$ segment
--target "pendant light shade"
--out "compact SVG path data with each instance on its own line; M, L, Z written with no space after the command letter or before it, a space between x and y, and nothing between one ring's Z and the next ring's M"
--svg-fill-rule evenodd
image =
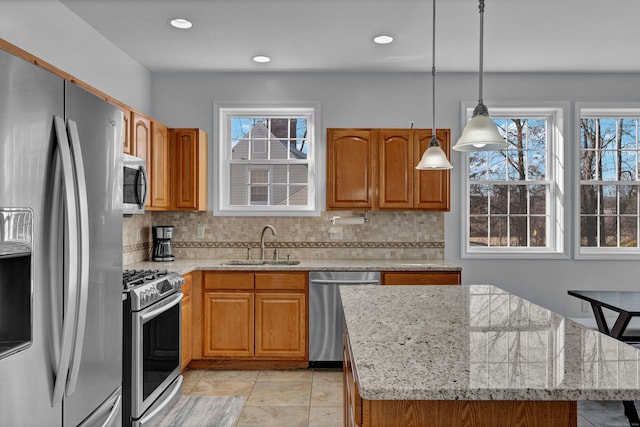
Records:
M432 138L427 149L423 154L421 160L415 168L421 170L445 170L452 169L452 166L448 160L446 155L442 149L436 136L435 111L435 75L436 71L435 66L435 35L436 13L436 0L433 0L433 23L432 52L432 84L433 88L432 92Z
M504 139L499 133L497 127L490 118L487 107L483 104L483 31L484 0L479 0L480 22L479 86L479 96L478 103L473 112L472 118L466 125L459 140L452 148L458 151L482 151L506 149L508 145Z
M434 134L427 150L423 154L420 162L416 167L416 169L425 170L445 170L452 169L452 166L448 160L437 139Z

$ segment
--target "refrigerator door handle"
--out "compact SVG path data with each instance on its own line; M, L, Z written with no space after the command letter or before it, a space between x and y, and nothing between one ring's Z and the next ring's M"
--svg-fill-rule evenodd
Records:
M80 367L86 326L89 273L89 223L88 200L85 171L76 122L69 119L67 125L73 163L74 163L78 219L78 237L79 259L78 273L79 277L78 298L76 316L76 324L74 348L65 394L70 395L75 391Z
M65 302L61 347L55 379L52 401L52 406L56 406L62 402L67 380L75 330L76 316L78 260L77 245L72 243L68 245L69 262L68 269L65 274L67 294ZM76 225L78 221L76 207L76 194L73 176L73 168L64 120L58 116L54 116L54 121L58 151L62 168L64 197L67 227L65 227L69 242L78 242Z

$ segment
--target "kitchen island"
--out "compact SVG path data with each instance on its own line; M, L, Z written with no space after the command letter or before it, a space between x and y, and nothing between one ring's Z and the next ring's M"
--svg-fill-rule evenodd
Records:
M589 329L533 303L490 285L465 286L341 286L340 291L345 317L345 426L512 426L577 426L577 400L636 400L640 398L639 371L640 350L593 330Z

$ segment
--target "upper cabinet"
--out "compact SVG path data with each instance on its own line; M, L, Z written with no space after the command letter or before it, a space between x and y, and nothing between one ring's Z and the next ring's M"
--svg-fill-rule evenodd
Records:
M372 129L327 129L327 178L326 182L327 202L327 209L363 209L370 210L374 208L374 188L373 181L376 171L376 144L375 137L376 131Z
M130 137L128 142L123 141L123 150L129 149L128 153L144 159L146 164L150 190L146 210L207 210L207 136L205 132L199 129L181 129L169 128L163 124L132 110L130 114Z
M131 111L123 109L123 122L122 147L123 153L129 154L133 155L133 148L131 142Z
M149 210L164 210L169 209L171 202L170 179L170 149L169 130L165 125L152 119L151 124L151 153L150 160L147 158L147 164L151 163L151 170L149 174L150 186L150 194L148 206Z
M172 210L207 210L207 136L205 132L199 129L170 129L171 143L171 154Z
M327 129L327 210L349 209L366 210L421 210L448 211L450 207L450 171L423 171L415 169L431 139L431 130L423 129ZM437 129L437 136L444 151L449 155L450 133L449 129Z

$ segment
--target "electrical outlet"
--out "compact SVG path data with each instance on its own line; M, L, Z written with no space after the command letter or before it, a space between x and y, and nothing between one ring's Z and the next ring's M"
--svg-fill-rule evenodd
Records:
M589 312L590 306L589 302L585 301L582 301L581 310L584 314L585 313Z
M202 239L205 237L205 228L203 225L199 225L198 227L197 225L197 238Z

